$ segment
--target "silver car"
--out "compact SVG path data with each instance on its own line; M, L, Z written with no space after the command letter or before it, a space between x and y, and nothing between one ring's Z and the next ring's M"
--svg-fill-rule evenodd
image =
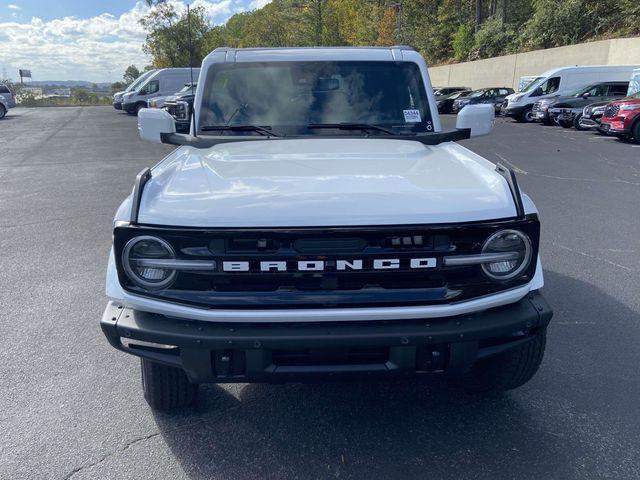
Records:
M0 83L0 120L5 116L9 109L15 107L16 103L15 96L8 86Z

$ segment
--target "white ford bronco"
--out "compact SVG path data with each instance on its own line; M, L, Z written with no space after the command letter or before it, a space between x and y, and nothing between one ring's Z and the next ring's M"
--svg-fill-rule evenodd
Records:
M471 152L454 141L489 133L494 123L493 105L471 105L459 112L455 131L442 131L425 61L415 50L402 46L389 48L351 48L215 49L203 62L198 81L190 133L176 134L174 118L164 110L142 109L138 122L141 138L179 146L160 163L138 174L132 193L116 212L112 250L108 264L106 293L110 299L100 324L113 347L141 358L143 394L152 408L165 410L193 403L199 383L310 381L320 379L444 374L470 392L495 392L519 387L533 376L542 360L551 310L542 297L543 273L539 257L540 224L534 203L520 191L514 173Z

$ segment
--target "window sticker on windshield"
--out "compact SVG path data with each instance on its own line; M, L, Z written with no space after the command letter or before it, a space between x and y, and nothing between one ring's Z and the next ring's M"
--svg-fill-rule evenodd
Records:
M406 109L408 110L403 110L404 118L406 123L419 123L422 121L420 111L417 109Z

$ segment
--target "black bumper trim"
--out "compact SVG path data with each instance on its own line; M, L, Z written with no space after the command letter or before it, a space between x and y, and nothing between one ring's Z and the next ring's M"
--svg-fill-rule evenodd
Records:
M417 364L420 351L438 348L448 357L438 370L458 374L468 369L476 360L496 355L532 339L538 330L547 326L552 316L552 311L539 292L533 292L519 302L470 315L436 319L368 322L291 323L218 323L184 320L133 310L113 302L108 303L101 321L102 330L113 347L125 352L165 364L183 368L192 382L281 382L347 375L402 375L433 372L422 371ZM272 361L272 352L289 349L326 349L330 348L388 348L388 359L383 362L363 364L277 365ZM234 356L243 364L234 374L233 368L222 368L216 358ZM122 343L122 338L179 347L173 350Z

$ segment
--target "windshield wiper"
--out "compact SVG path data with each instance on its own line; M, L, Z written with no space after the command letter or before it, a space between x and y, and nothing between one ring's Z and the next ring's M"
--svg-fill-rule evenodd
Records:
M261 135L276 137L282 136L281 135L274 133L270 128L266 126L248 125L220 125L216 126L214 125L212 126L204 126L199 129L202 131L221 131L244 132L255 132Z
M397 135L397 133L391 130L374 124L360 123L323 123L321 124L311 124L307 125L307 128L312 129L327 129L350 130L361 130L366 131L370 130L382 132L391 135Z

